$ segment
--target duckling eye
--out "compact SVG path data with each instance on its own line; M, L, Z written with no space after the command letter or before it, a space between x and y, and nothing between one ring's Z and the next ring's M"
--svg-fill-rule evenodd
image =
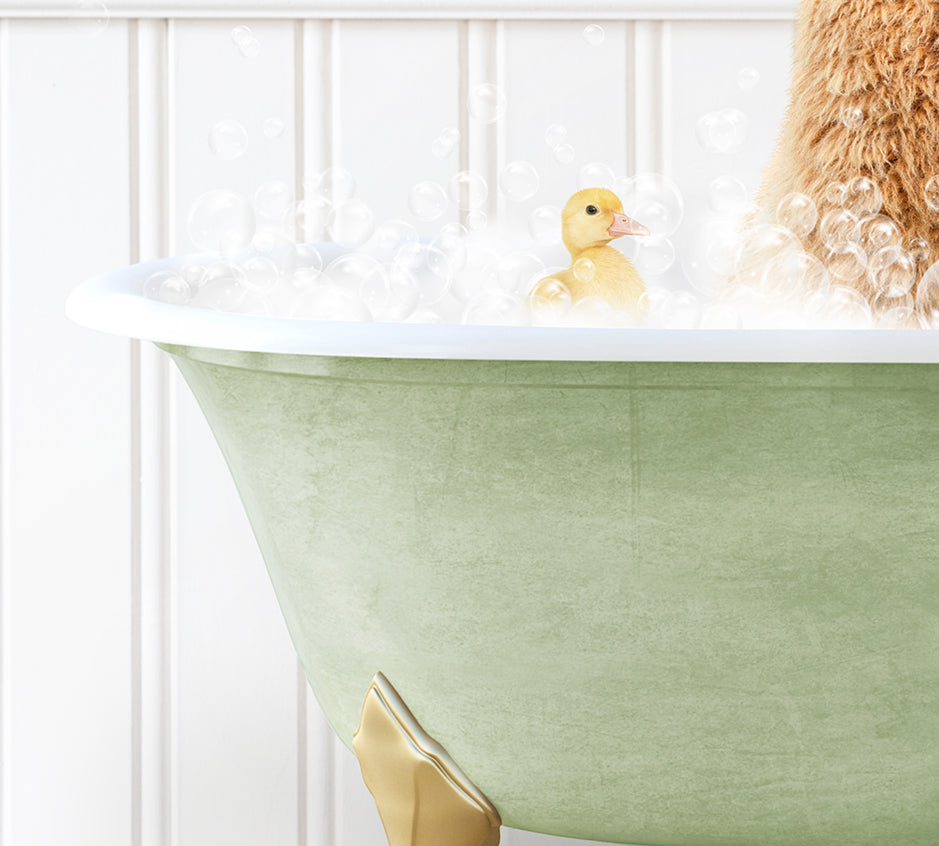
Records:
M585 210L586 214L591 215L596 215L598 212L598 208L593 204L587 206Z

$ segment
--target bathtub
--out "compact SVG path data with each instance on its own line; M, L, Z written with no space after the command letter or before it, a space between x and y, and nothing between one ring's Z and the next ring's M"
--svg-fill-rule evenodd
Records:
M86 326L154 341L171 355L197 398L225 455L263 554L284 618L315 695L340 739L350 745L370 681L383 672L418 720L513 827L593 840L656 846L936 846L939 816L939 344L929 331L684 331L319 323L228 315L164 305L141 297L142 282L170 260L133 267L86 282L69 300L69 315Z

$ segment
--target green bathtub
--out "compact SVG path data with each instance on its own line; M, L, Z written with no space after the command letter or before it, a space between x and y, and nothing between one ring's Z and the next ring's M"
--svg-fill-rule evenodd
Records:
M340 738L350 745L366 690L376 671L388 677L419 721L498 809L506 826L594 840L658 846L931 846L939 842L939 362L930 332L759 333L437 327L309 327L295 321L279 336L271 320L195 313L146 301L131 290L152 267L96 280L70 308L80 322L155 340L171 354L196 396L228 461L264 556L284 617L317 699ZM246 325L241 346L225 326Z

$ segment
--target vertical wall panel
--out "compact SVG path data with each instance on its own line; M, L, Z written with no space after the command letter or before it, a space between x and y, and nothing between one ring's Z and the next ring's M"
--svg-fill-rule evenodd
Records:
M113 21L104 33L67 22L10 22L8 34L5 185L9 216L4 229L8 318L4 323L4 391L8 397L4 462L6 603L8 739L3 764L8 780L9 845L56 846L63 843L126 846L131 835L130 778L131 755L130 658L130 341L84 330L64 318L66 296L83 277L125 264L128 259L128 141L127 36L125 24Z
M458 24L451 22L428 22L350 21L341 23L337 78L333 81L339 92L337 112L339 121L338 163L356 175L359 196L371 205L378 222L394 218L409 220L427 235L435 233L445 221L458 219L452 204L445 216L427 225L414 218L408 207L408 192L415 183L430 179L445 185L459 169L459 148L442 159L432 155L433 142L444 128L459 126L458 101Z
M187 388L177 379L178 459L176 608L178 645L176 674L177 846L200 846L211 843L251 846L261 843L294 844L298 839L298 711L295 657L269 581L229 473L201 413ZM186 213L193 199L207 189L226 188L252 195L259 184L271 178L294 184L294 26L289 22L250 22L261 49L255 58L243 56L230 36L237 21L175 21L172 36L175 107L173 149L176 251L191 249L185 230ZM207 138L213 124L224 119L238 120L248 131L249 147L243 156L226 162L212 155ZM285 122L284 134L271 140L263 132L264 121L271 116Z

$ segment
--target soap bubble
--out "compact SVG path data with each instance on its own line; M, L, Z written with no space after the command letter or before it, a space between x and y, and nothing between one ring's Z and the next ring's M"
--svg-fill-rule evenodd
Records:
M322 256L317 248L313 244L307 243L302 244L298 244L296 248L297 252L296 261L298 268L305 268L320 271L323 267L323 261Z
M205 278L189 303L194 307L218 311L234 312L238 310L246 297L248 290L244 282L244 273L241 268L226 261L213 263L207 268Z
M605 164L597 162L593 162L583 166L579 169L577 184L579 189L598 187L612 189L616 180L615 174L612 168Z
M813 231L818 219L818 210L812 199L806 195L798 192L788 193L779 203L776 212L776 219L778 223L791 231L796 238L804 238Z
M659 275L667 271L674 263L676 256L676 251L674 245L665 235L652 235L641 239L636 257L636 263L639 269L643 274L654 275Z
M587 283L593 280L596 274L596 266L594 262L588 258L582 257L574 262L572 266L572 273L577 280L582 283Z
M746 207L748 200L748 193L745 185L738 179L729 175L721 175L712 180L709 185L707 197L709 206L718 215L737 215Z
M912 288L916 280L916 264L912 257L904 249L894 246L886 246L874 253L869 260L867 269L868 279L876 292L882 293L889 298L895 298L907 294Z
M197 263L187 263L180 269L179 274L187 283L193 292L203 284L207 277L208 271L204 265Z
M567 137L567 130L565 126L558 124L550 124L545 133L545 143L550 149L555 150L558 146L564 142Z
M595 296L586 296L573 303L564 322L569 325L579 327L604 327L612 325L615 319L615 313L613 308L605 299Z
M488 224L488 215L483 210L474 210L467 213L465 218L467 229L474 231L480 231L486 228Z
M604 42L605 34L602 26L595 24L589 24L584 27L582 34L585 41L592 46L596 46Z
M278 180L272 180L262 183L256 190L254 196L254 208L259 217L272 221L281 222L291 205L293 198L292 189L285 183Z
M502 192L512 201L521 202L528 200L536 194L540 183L539 175L536 169L529 161L514 161L507 164L502 170L499 177L499 186Z
M484 270L484 275L495 277L491 283L484 283L486 287L491 287L525 296L537 281L545 275L545 266L539 257L532 253L525 251L515 251L499 257Z
M438 158L444 158L448 156L456 149L461 137L459 130L453 127L449 127L442 130L432 145L432 154Z
M240 266L243 273L242 282L248 290L261 294L270 293L278 283L280 275L279 269L271 258L261 255L253 255L244 260Z
M784 251L768 258L764 268L762 280L762 289L783 299L791 300L816 291L827 291L830 286L830 277L825 265L814 255L795 249Z
M867 257L863 250L855 243L845 242L830 248L827 264L830 275L840 282L855 282L864 276L867 268Z
M856 244L860 239L861 233L860 222L855 215L845 209L837 208L831 210L822 218L819 228L819 235L826 246L831 249L850 243Z
M286 127L285 123L282 119L274 117L266 118L263 124L263 133L266 138L271 139L275 139L281 136L284 132Z
M900 330L924 328L929 328L922 325L914 307L909 305L900 305L881 311L876 318L874 325L876 329Z
M741 314L732 306L721 303L713 303L705 308L701 316L699 328L703 330L730 330L742 328Z
M231 31L231 36L232 40L242 55L248 58L254 58L258 56L260 52L260 42L249 27L244 25L240 25L234 27Z
M927 205L934 211L939 211L939 176L932 176L925 184L924 191L924 195Z
M921 264L928 260L930 253L930 246L926 239L919 237L913 237L906 243L906 249L917 264Z
M800 247L799 242L787 228L771 224L762 224L751 229L746 233L739 247L735 262L735 275L740 284L759 289L763 283L765 270L769 262L785 254L799 251Z
M201 249L226 253L231 253L244 248L250 244L255 232L255 222L254 211L245 197L235 192L224 190L211 190L199 196L190 207L187 223L187 231L194 244Z
M367 253L381 261L391 261L403 244L417 241L419 236L414 226L404 220L389 220L382 223L375 229L366 246Z
M545 244L555 244L561 242L561 211L557 207L544 205L535 209L529 217L529 232L534 239Z
M845 203L847 187L843 182L835 181L827 185L824 193L824 197L827 203L834 206L839 207Z
M359 293L362 300L376 321L391 322L402 321L412 314L420 301L420 290L418 282L408 269L400 265L394 265L388 269L379 265L365 274L361 281Z
M99 2L83 2L76 3L77 9L81 14L73 18L72 27L84 37L93 38L101 36L109 28L110 14L106 4Z
M367 276L380 270L382 264L374 258L363 253L355 252L342 253L326 267L325 274L332 283L347 291L358 291L362 281Z
M248 136L245 127L235 120L223 120L214 124L210 131L208 140L210 149L214 155L223 160L233 160L244 154L248 145Z
M841 113L841 122L846 128L855 129L862 125L865 117L862 109L855 106L846 106Z
M562 164L569 164L574 160L575 154L574 148L568 143L561 143L554 148L553 153L555 160Z
M470 324L493 325L526 325L530 323L531 317L523 299L518 295L496 290L486 290L474 297L463 311L462 318L463 323Z
M916 308L924 317L929 327L935 329L939 329L939 262L935 262L925 271L916 288Z
M470 94L468 102L468 110L471 117L475 120L482 123L493 123L500 119L505 113L507 104L506 97L503 91L495 85L486 83L476 86Z
M891 246L900 247L902 238L899 228L891 219L883 215L871 215L864 218L860 221L861 229L859 243L866 253L870 256L885 247Z
M725 108L720 110L707 113L698 120L696 127L696 132L699 143L706 151L713 152L726 153L741 148L746 140L749 122L747 117L740 110L733 108Z
M672 291L668 310L665 316L665 329L695 329L700 317L700 305L695 295L688 291Z
M325 236L326 223L330 209L328 201L320 196L315 196L291 204L285 212L283 226L286 233L298 241L310 240L315 241L322 240Z
M625 213L647 227L654 235L671 236L678 228L684 215L684 201L676 184L669 177L656 173L640 173L630 178L617 181L616 192L622 201Z
M454 273L462 271L468 261L468 250L466 240L468 231L466 227L458 223L449 223L442 227L437 237L433 240L431 245L445 256L451 268Z
M332 167L324 171L320 176L316 184L316 190L321 196L334 205L339 205L353 198L356 190L355 178L351 172L341 167Z
M751 91L756 87L760 80L760 72L754 67L747 66L740 69L737 76L737 84L740 89L746 91Z
M860 219L878 213L882 206L882 194L880 189L874 181L866 177L856 177L847 183L843 205L845 209Z
M824 313L826 326L833 328L866 328L871 325L873 317L868 301L854 289L839 286L831 289L826 301Z
M572 304L571 293L565 284L555 276L548 276L538 281L534 286L528 296L528 307L532 313L533 321L540 325L549 325L556 323L568 313Z
M451 178L448 187L449 199L462 210L470 210L480 208L485 202L488 195L488 187L484 178L470 171L460 171Z
M159 271L149 277L145 283L143 292L145 297L169 304L176 305L184 305L191 299L193 292L191 287L183 276L173 271Z
M357 294L326 279L304 291L298 299L294 307L293 316L301 319L339 321L372 321L372 315L368 308Z
M361 200L352 199L335 206L331 211L327 220L327 227L330 237L334 241L352 244L362 244L370 237L374 230L374 216L369 206Z
M286 276L293 272L298 263L299 254L297 244L284 233L281 229L271 225L264 225L257 228L251 246L258 254L265 256L271 260L277 268L280 275Z
M408 196L408 205L411 212L419 219L425 221L432 221L442 216L447 207L448 201L446 193L441 185L432 181L424 181L412 186Z
M433 244L427 245L417 241L413 241L404 244L397 252L394 261L395 266L404 268L418 283L421 301L425 304L435 303L447 294L451 286L454 269L448 255Z
M693 231L689 247L682 252L682 266L686 276L695 289L707 295L713 295L730 276L733 270L737 249L737 231L733 221L709 218L699 224Z

